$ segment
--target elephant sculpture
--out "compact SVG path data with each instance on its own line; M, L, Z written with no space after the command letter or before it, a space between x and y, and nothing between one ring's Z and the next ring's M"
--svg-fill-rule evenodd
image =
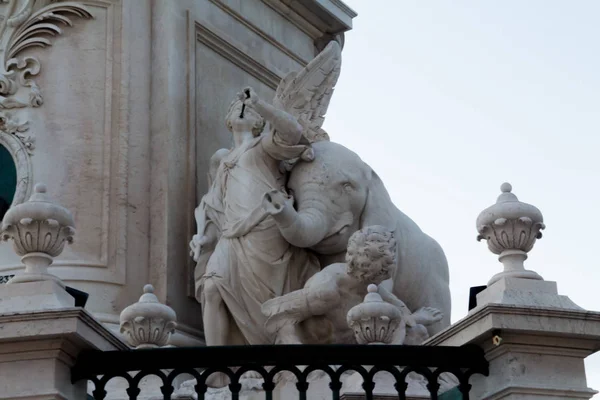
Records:
M322 266L344 261L348 240L354 232L367 226L382 225L393 231L397 241L397 264L391 279L382 284L405 303L412 312L422 307L435 307L445 314L441 321L428 327L430 336L449 326L451 306L448 265L443 251L438 243L419 228L416 223L398 209L393 203L384 185L376 173L353 152L340 144L328 141L312 143L314 161L299 161L291 171L287 186L291 196L276 190L266 193L263 200L263 207L268 214L272 215L283 237L291 244L297 247L310 249L318 255Z

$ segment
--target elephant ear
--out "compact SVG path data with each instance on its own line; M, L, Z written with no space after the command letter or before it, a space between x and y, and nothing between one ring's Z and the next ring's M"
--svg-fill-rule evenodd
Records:
M367 183L367 192L366 201L360 217L360 226L363 227L377 225L384 226L394 231L396 227L394 222L397 219L394 213L395 207L392 202L388 192L383 183L375 171L368 167L365 179Z
M275 107L284 110L294 116L304 125L305 130L304 137L310 143L326 140L330 140L328 134L322 127L325 117L334 89L339 77L341 68L341 45L336 41L331 41L320 54L315 57L304 69L298 72L292 72L283 78L277 89L273 103Z

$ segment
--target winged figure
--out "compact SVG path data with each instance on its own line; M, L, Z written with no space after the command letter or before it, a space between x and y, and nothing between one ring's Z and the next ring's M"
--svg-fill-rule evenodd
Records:
M305 139L310 143L330 139L327 133L322 127L330 101L341 70L341 47L337 41L331 41L319 55L314 59L301 72L290 72L280 83L277 89L273 103L274 107L284 110L305 124L306 129L304 133Z
M273 342L273 334L265 329L266 318L259 309L265 301L302 288L307 280L319 270L319 262L310 252L290 245L283 237L273 219L262 207L263 195L274 190L280 191L292 202L285 189L287 172L299 158L310 162L314 157L310 143L328 138L322 126L332 93L339 76L341 63L341 48L337 42L330 42L323 51L300 72L291 73L281 80L272 105L263 101L251 87L243 88L229 107L226 118L226 126L233 135L234 148L218 150L211 159L209 177L210 188L195 212L198 231L190 243L191 253L197 263L195 275L197 299L203 304L203 318L207 345L247 344L265 344Z

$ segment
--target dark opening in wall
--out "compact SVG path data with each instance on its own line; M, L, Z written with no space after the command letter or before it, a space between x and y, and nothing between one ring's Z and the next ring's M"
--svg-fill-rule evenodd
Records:
M10 206L13 200L15 194L17 182L17 173L15 164L12 156L8 150L4 146L0 145L0 221L4 216L4 215Z

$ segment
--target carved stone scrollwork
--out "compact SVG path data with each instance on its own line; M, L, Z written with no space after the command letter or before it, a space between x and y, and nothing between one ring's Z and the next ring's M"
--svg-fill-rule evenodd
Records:
M13 158L17 173L17 185L13 199L12 205L16 205L24 202L31 194L33 178L33 169L31 160L31 156L35 147L35 137L28 133L29 127L27 122L22 122L9 112L0 110L0 145L6 148Z
M0 112L0 131L8 135L12 135L21 141L23 148L28 154L32 155L35 147L35 136L26 133L29 129L28 122L26 121L21 123L9 112Z
M53 280L63 287L65 286L58 277L48 273L48 268L52 263L54 258L61 254L66 244L71 244L75 233L73 216L67 209L54 202L47 194L47 189L42 183L35 186L35 192L28 201L11 208L5 215L0 228L0 238L5 241L12 240L15 253L21 257L21 261L25 264L25 271L11 279L7 284Z
M123 310L120 316L120 331L131 346L139 349L144 348L153 348L166 346L171 335L175 331L176 325L176 313L168 306L160 303L154 293L154 289L152 285L145 285L143 289L144 294L141 296L139 301L129 306Z
M524 269L524 262L527 258L527 254L533 247L537 239L542 237L541 230L546 229L541 212L535 207L529 204L521 202L512 192L512 186L505 182L501 187L502 193L495 204L483 211L477 219L478 240L486 240L490 251L499 256L499 260L504 266L504 271L496 275L490 280L489 285L502 278L512 278L543 279L538 273Z
M0 11L3 17L0 21L0 48L3 50L0 55L0 108L8 109L30 107L40 107L43 103L43 97L39 87L33 78L41 71L41 64L38 58L31 56L19 57L20 53L25 49L32 47L46 47L51 45L51 37L62 34L61 24L72 26L73 24L69 16L73 16L88 19L92 18L91 13L82 5L72 2L56 2L41 7L37 0L3 0L0 4Z
M490 250L495 254L500 254L507 249L519 250L527 253L532 249L536 240L542 237L541 229L543 229L544 224L540 222L534 222L530 217L521 217L516 219L499 218L487 225L481 227L478 239L486 239Z
M354 332L356 340L360 344L403 344L406 334L406 324L403 320L400 310L393 305L383 301L382 297L377 293L378 287L374 284L368 285L368 293L365 298L364 302L350 309L347 315L347 321L348 325Z

